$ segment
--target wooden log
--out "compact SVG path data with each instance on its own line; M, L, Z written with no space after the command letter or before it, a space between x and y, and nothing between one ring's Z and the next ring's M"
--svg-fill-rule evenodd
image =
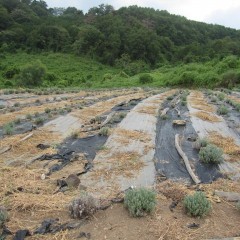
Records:
M180 117L180 110L177 108L175 108L176 113L177 111L178 117Z
M240 201L240 193L232 192L227 192L215 190L214 194L215 192L215 196L216 195L219 197L221 197L227 200L228 201L232 202L236 202Z
M101 127L105 126L108 122L109 124L109 122L115 114L115 111L114 111L108 115L106 119L100 126Z
M169 110L169 108L166 108L161 112L160 117L161 117L165 116Z
M193 171L190 165L188 158L181 148L180 145L180 141L179 134L176 134L175 137L175 146L179 154L182 158L183 159L187 170L192 179L195 183L195 184L199 184L200 182L200 181Z
M11 150L12 146L11 144L10 146L4 147L4 148L0 150L0 154L2 154L10 150Z
M173 125L181 126L185 126L186 125L186 121L184 120L173 120L172 124L173 122Z
M34 134L32 133L29 134L15 143L14 146L15 146L19 143L26 140L32 136ZM11 146L8 146L0 150L0 155L10 150L11 150L13 145L9 145Z
M26 140L33 136L33 132L29 134L23 138L18 141L19 142L25 141Z

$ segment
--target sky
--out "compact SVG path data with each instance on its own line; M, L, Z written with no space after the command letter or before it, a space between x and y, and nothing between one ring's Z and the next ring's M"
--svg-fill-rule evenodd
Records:
M166 10L170 13L179 15L187 17L189 19L209 23L218 24L233 28L240 29L240 0L126 0L73 0L68 1L64 0L45 0L49 7L75 7L82 10L86 13L89 8L97 6L101 4L108 4L112 5L116 9L125 6L136 5L145 7L149 7L161 10Z

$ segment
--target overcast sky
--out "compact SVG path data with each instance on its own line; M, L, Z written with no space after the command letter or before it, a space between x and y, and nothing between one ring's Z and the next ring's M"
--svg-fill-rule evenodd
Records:
M156 8L154 9L166 10L171 13L184 16L190 19L210 23L214 23L238 29L240 29L240 0L126 0L85 0L72 0L68 1L64 0L45 0L49 7L65 7L73 6L86 12L87 12L89 8L100 5L101 3L108 4L112 5L115 9L125 6L135 5Z

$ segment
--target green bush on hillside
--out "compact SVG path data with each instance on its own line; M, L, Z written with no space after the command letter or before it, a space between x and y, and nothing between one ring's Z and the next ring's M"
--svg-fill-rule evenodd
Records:
M43 82L44 77L46 73L46 68L40 61L36 61L36 62L27 65L21 70L20 75L20 81L21 85L28 87L33 87L40 86Z
M144 74L140 75L139 80L140 83L143 84L149 83L153 82L153 77L151 75L146 73L147 74Z

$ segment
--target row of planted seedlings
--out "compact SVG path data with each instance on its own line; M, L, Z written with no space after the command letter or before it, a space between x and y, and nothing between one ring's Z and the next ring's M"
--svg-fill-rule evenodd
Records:
M61 212L67 203L71 200L74 194L79 193L78 186L80 182L79 176L88 171L91 167L91 162L96 154L96 152L102 149L102 147L111 131L111 129L122 120L130 109L134 107L141 99L136 99L126 103L122 103L114 107L111 112L93 118L89 123L85 123L84 128L79 130L81 132L86 130L86 137L80 137L81 133L77 132L72 133L71 135L60 144L56 145L57 150L56 154L44 154L34 159L27 163L28 168L22 171L23 176L17 169L12 169L11 172L4 172L4 175L13 174L13 175L10 179L17 177L18 179L18 183L15 180L8 193L4 194L5 190L0 194L3 194L4 198L8 198L9 203L15 206L10 212L16 217L19 210L22 220L23 216L22 210L27 215L29 209L44 218L44 212L49 215L52 212L56 211ZM65 224L59 226L59 222L51 220L49 224L51 225L47 232L39 230L42 226L33 231L33 234L41 234L50 233L53 228L56 230L54 224L56 223L58 231L66 230L67 225ZM42 181L37 178L34 171L35 167L34 165L37 161L44 162L45 160L43 167L48 169L41 176ZM66 194L60 198L53 198L52 192L49 193L49 189L54 189L53 183L57 188L53 194L60 192L64 192L68 189L68 194ZM1 223L4 225L8 218L6 209L0 205L0 212L3 217ZM86 212L90 211L89 207L89 199L85 193L83 199L86 199L86 211L85 207L79 210L84 212L82 216L86 216ZM51 146L48 146L40 143L42 150ZM18 185L25 182L20 191ZM3 182L10 177L3 176ZM18 230L16 233L22 234L22 230ZM35 190L36 186L35 187L36 181L38 186L37 190ZM81 162L84 166L81 172ZM84 186L80 186L82 191L84 191ZM55 174L51 179L50 177L54 172ZM76 169L80 170L76 175ZM74 200L71 205L77 203ZM47 210L41 211L42 207ZM46 224L46 219L42 224ZM94 208L94 204L90 206ZM16 229L15 224L13 229ZM60 178L56 180L57 177L61 177ZM25 204L26 198L28 199ZM12 199L10 197L14 195Z
M14 120L7 123L3 125L0 129L0 136L16 134L23 133L30 131L35 128L39 126L41 126L51 120L52 120L60 115L65 115L70 112L74 110L81 109L85 107L87 107L99 101L107 100L113 97L110 95L108 96L103 96L97 99L85 99L77 100L71 103L72 104L67 104L63 107L56 108L55 106L54 108L46 107L43 112L38 112L38 111L32 114L29 113L24 116L26 117L19 117ZM34 102L36 102L36 106L40 106L42 109L42 102L38 99ZM61 100L65 101L69 99L65 97Z
M84 220L87 219L91 219L96 212L107 208L113 204L116 203L124 202L124 206L128 209L131 216L138 217L142 217L153 212L160 205L158 197L159 190L157 189L153 190L144 188L130 188L117 195L116 198L110 199L108 203L103 204L101 200L97 199L90 195L85 191L81 190L82 192L79 197L71 201L69 207L69 213L72 218ZM192 190L190 194L184 192L184 196L181 202L183 207L188 215L195 217L203 217L210 213L213 207L210 201L202 190L195 192ZM57 231L62 231L66 230L67 223L60 224L57 220L53 219L42 221L42 224L33 231L33 234L40 234L53 233ZM76 183L79 184L81 180L77 180L77 176L68 176L68 178L58 180L59 190L65 191L65 187L75 188ZM108 117L100 116L92 119L92 127L89 123L93 131L96 125L101 125ZM197 140L196 146L198 145L200 149L199 154L200 156L205 155L201 152L208 146L208 142L204 140ZM7 211L0 209L3 216L3 224L6 223L8 216ZM109 133L108 131L102 130L106 127L99 128L98 126L99 135ZM48 231L44 230L44 223L49 225ZM172 101L169 106L170 106L174 109L176 105L174 105ZM79 136L72 136L73 140L77 140ZM180 101L184 101L184 94ZM183 109L180 107L180 116ZM115 122L114 118L110 120L114 123ZM74 225L75 227L79 227L81 225ZM125 117L121 114L120 118ZM166 121L165 117L161 120ZM182 102L179 105L184 106Z
M54 119L59 116L68 114L69 113L73 111L73 110L82 109L95 103L95 100L81 100L79 101L74 102L76 103L67 104L66 103L64 107L53 107L55 108L46 107L43 112L39 112L37 111L33 113L34 114L29 113L24 116L20 116L14 119L14 120L4 124L0 130L0 136L6 135L10 135L24 133L32 130ZM37 103L40 105L41 107L41 103Z
M141 99L137 99L135 100L131 100L126 103L122 103L112 108L110 112L92 118L89 122L85 123L83 127L79 130L71 132L69 136L58 146L58 153L51 156L42 156L38 159L43 160L54 160L57 156L60 160L60 164L55 165L50 168L48 172L50 174L55 171L60 170L70 163L72 158L75 158L76 154L84 154L84 157L87 161L83 171L79 175L83 174L90 170L93 164L93 160L96 156L97 152L104 149L104 145L108 138L111 133L112 129L116 127L116 125L120 123L126 115Z
M157 130L155 160L155 165L158 173L164 178L171 179L175 181L188 182L192 182L192 174L196 176L195 182L210 182L215 179L220 175L216 166L209 167L199 156L199 148L195 147L198 140L198 135L192 125L187 105L187 96L190 92L186 90L185 91L181 91L176 95L170 96L163 105L164 110L161 111L158 119ZM180 147L187 159L188 164L182 160L183 156L179 153L178 146ZM192 173L188 171L188 165L190 165L192 169Z

